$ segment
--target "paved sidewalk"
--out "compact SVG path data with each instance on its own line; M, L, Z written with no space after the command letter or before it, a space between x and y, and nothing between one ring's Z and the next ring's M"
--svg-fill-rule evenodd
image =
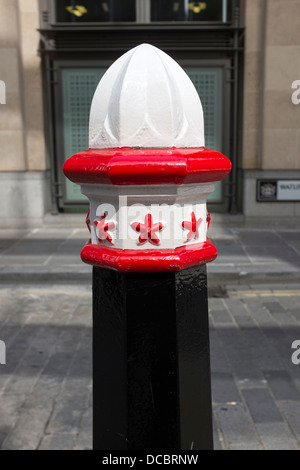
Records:
M210 228L209 235L217 247L219 255L217 260L207 266L210 283L288 282L293 281L297 282L300 278L300 229L259 229L223 227L216 224ZM57 281L74 282L90 282L92 269L80 261L80 251L90 236L82 221L82 228L64 228L51 226L32 230L28 229L20 230L0 230L0 282L20 281L25 282L53 282Z
M80 261L80 252L88 237L88 230L83 226L63 228L51 226L35 229L11 230L0 229L0 340L5 341L7 348L7 366L0 365L0 449L91 449L91 327L91 268ZM215 443L215 449L300 449L300 366L292 363L292 342L300 339L300 229L254 229L243 227L222 226L215 224L210 231L210 236L218 248L219 255L216 261L207 265L210 296L211 348Z
M294 365L291 359L294 349L290 348L294 341L300 339L300 284L285 286L265 286L261 284L246 287L228 287L228 298L213 298L209 300L211 322L211 346L212 380L215 426L215 448L226 450L300 450L300 365Z
M0 449L5 450L71 450L92 449L91 383L92 379L91 360L91 286L87 283L78 285L44 284L0 284L0 339L6 343L7 365L0 365ZM211 357L214 422L214 441L216 450L300 450L300 366L292 363L292 342L300 339L300 283L287 285L238 285L228 286L220 293L221 297L210 297Z

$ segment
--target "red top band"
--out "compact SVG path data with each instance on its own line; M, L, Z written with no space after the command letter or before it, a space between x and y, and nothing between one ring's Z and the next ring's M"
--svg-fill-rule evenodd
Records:
M181 184L214 182L223 180L229 173L231 169L231 163L229 159L217 151L200 148L186 148L180 149L176 148L162 149L139 149L127 148L92 150L81 152L68 159L63 166L64 175L75 183L91 183L121 185Z

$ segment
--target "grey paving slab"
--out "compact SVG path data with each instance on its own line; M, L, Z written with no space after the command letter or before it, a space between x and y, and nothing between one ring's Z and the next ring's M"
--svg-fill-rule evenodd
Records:
M220 432L219 426L217 425L214 414L213 417L213 434L214 450L219 451L223 449L223 438Z
M30 234L33 230L27 229L21 229L23 230L17 229L11 229L7 228L7 229L0 228L0 239L3 239L12 240L15 242L19 240L24 238Z
M295 308L289 309L289 313L298 323L300 320L300 308L298 307L299 308Z
M248 332L252 330L250 329L255 329L255 323L251 316L249 315L244 314L240 315L236 314L238 315L235 315L234 319L241 331L246 331L248 337Z
M219 225L213 224L213 221L209 229L209 235L212 240L218 240L235 239L235 235L233 230L231 228Z
M261 423L257 424L256 428L259 435L261 441L265 450L300 450L295 439L288 426L284 422L280 423L276 422L270 423Z
M272 317L269 311L265 307L261 299L259 296L255 296L257 297L248 298L246 303L248 311L249 311L252 317L258 325L258 326L263 327L269 327L276 326L276 322L275 321Z
M280 282L280 286L276 283L272 284L271 282L267 283L267 285L263 283L258 284L254 282L249 284L248 286L251 291L255 291L260 290L265 291L267 290L269 291L276 290L278 293L280 289L286 290L290 290L294 289L299 290L300 288L300 283L294 282L296 283L288 282L290 283L285 283L283 278L281 284ZM284 296L288 299L292 295L290 292ZM243 285L240 290L245 290Z
M84 263L67 265L63 264L53 265L49 264L41 266L37 263L35 267L29 261L29 264L18 266L14 264L10 266L6 266L2 271L0 269L0 282L5 283L18 282L22 284L31 283L55 283L59 282L68 283L78 282L87 283L85 282L91 283L92 277L92 267Z
M263 300L262 305L268 309L271 314L281 313L286 311L279 302L275 299L271 299L270 301L264 301Z
M215 328L214 330L210 329L210 349L211 363L213 368L211 372L220 373L227 373L232 375L233 373L232 367L226 354L223 348L223 345ZM223 351L222 355L219 351Z
M237 327L233 328L219 328L217 332L223 347L223 349L226 354L235 374L238 379L251 379L262 380L262 372L257 367L255 361L255 355L245 347L245 342L243 336Z
M274 345L270 344L267 340L262 330L255 325L245 325L244 321L238 324L243 333L244 340L248 351L252 354L252 357L254 357L255 363L260 370L281 370L283 366L282 365L281 359ZM250 317L253 323L254 323L253 319ZM242 319L244 320L244 316Z
M290 401L295 400L300 401L300 393L298 389L294 383L288 372L284 370L270 370L272 371L265 370L264 375L267 381L271 391L274 396L276 400L285 400Z
M225 307L225 304L223 299L219 298L210 298L209 301L209 307L210 311L215 311L219 310L223 311Z
M220 239L213 240L214 243L218 251L218 263L224 263L230 261L234 263L245 262L250 262L248 255L243 246L231 238L232 239L224 239L220 240Z
M246 253L250 259L252 263L262 263L266 262L273 263L278 263L282 262L285 263L289 263L296 266L300 266L300 256L296 253L294 249L288 246L281 245L279 250L277 245L260 245L258 246L245 246L244 248Z
M91 431L92 427L92 404L88 404L86 410L83 412L79 428L79 430L75 446L74 445L74 450L88 450L92 449L92 435Z
M58 433L68 433L72 434L76 436L78 432L84 408L86 401L86 397L75 394L69 395L65 395L61 397L59 401L56 402L54 409L49 422L45 430L46 434L54 435Z
M283 240L287 242L292 241L300 241L300 230L289 230L279 229L278 228L277 233Z
M62 265L65 266L73 266L74 271L78 270L77 269L78 264L81 262L80 257L77 250L77 254L74 254L70 253L69 255L63 254L55 254L50 257L45 261L45 265L47 266L51 266L58 267Z
M255 427L252 421L248 411L242 403L238 403L233 405L224 405L215 407L214 411L216 415L216 420L219 426L221 434L223 438L224 448L228 450L239 447L240 448L261 448Z
M211 313L211 317L214 324L225 325L232 325L233 323L233 321L228 311L224 309L225 310L220 310L214 311Z
M24 281L27 276L23 274L28 270L26 270L27 266L29 267L34 267L36 272L40 267L42 265L47 261L49 255L39 256L41 255L36 255L32 254L30 257L24 256L20 261L20 256L18 255L9 256L7 255L0 256L0 264L6 268L2 272L2 279L7 275L9 276L10 268L14 269L18 274L20 278L21 275Z
M36 450L38 447L40 442L44 435L45 422L48 421L51 414L51 409L49 410L48 406L36 405L41 399L40 395L32 395L33 402L26 401L25 404L15 425L7 434L2 444L2 450L10 450L14 449L21 450Z
M0 237L0 254L5 251L12 246L15 242L13 239L1 239Z
M36 240L27 238L19 241L6 250L2 256L10 257L17 256L28 256L26 257L35 256L48 256L57 250L59 245L65 242L65 237L54 240L50 238Z
M26 396L14 395L8 395L0 392L0 408L1 412L0 429L1 440L0 447L1 450L4 446L4 442L13 431L15 425L21 412Z
M251 415L254 423L266 423L283 422L283 419L269 391L265 388L257 388L255 389L244 389L242 392L244 398Z
M26 235L26 239L33 240L37 243L46 239L53 240L57 240L57 243L60 243L60 240L64 241L67 239L72 238L73 234L77 231L74 229L68 229L60 228L60 229L48 227L49 228L35 229L33 230Z
M85 240L85 243L80 239L72 238L73 239L64 240L63 243L58 246L56 250L53 254L57 256L60 255L66 256L67 255L74 255L79 257L80 253L86 242Z
M278 406L285 420L288 424L291 431L297 440L299 445L300 439L300 410L299 401L278 401Z
M290 247L293 248L298 255L300 254L300 240L295 240L287 242Z
M296 310L300 310L300 299L296 296L292 295L294 294L292 293L288 296L281 297L278 300L282 306L290 312ZM290 286L287 287L290 289L291 289L295 288L299 290L300 290L300 286L294 286L296 287Z
M85 229L75 229L72 233L70 237L70 238L75 239L77 238L82 240L86 242L90 237L90 234L87 228L83 228Z
M76 443L76 437L73 433L67 432L58 432L54 434L45 435L39 445L38 450L62 450L60 451L67 450L73 450Z
M225 298L224 302L228 310L234 317L241 316L249 315L249 313L246 308L246 307L240 299L229 298Z
M224 372L212 372L212 393L213 399L215 403L228 403L239 402L241 401L241 397L237 387L232 373Z
M210 283L217 283L230 284L235 283L244 285L254 282L260 282L264 284L269 283L277 283L281 285L283 278L285 282L294 282L300 279L300 273L299 266L295 264L283 262L275 262L270 259L270 263L262 262L240 263L239 264L225 263L220 263L216 262L212 263L207 266L208 279Z
M276 246L281 245L285 243L285 239L279 236L274 230L254 229L246 229L240 228L242 229L236 229L233 231L237 240L242 244L246 246L256 245L257 246L265 245L268 246L272 245Z

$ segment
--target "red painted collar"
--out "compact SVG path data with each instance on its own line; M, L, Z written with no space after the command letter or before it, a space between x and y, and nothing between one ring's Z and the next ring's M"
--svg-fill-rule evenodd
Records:
M184 246L175 249L163 250L124 250L91 244L90 239L81 252L81 258L85 263L96 266L114 270L121 272L166 272L179 271L199 265L208 263L216 259L218 253L216 248L209 239L205 242L188 247Z
M217 151L200 148L187 148L151 149L117 148L115 149L90 150L78 153L66 161L63 168L64 173L73 183L87 184L91 183L121 185L170 184L209 183L223 180L229 173L231 169L231 163L229 159Z

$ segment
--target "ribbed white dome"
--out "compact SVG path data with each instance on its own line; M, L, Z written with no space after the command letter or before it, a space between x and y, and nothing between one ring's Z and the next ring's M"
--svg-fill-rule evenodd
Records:
M89 147L95 149L126 147L140 147L144 148L159 147L167 148L172 147L204 147L204 126L202 105L195 87L185 72L173 59L156 47L146 44L142 44L129 51L119 58L105 73L96 90L91 106L89 136Z

